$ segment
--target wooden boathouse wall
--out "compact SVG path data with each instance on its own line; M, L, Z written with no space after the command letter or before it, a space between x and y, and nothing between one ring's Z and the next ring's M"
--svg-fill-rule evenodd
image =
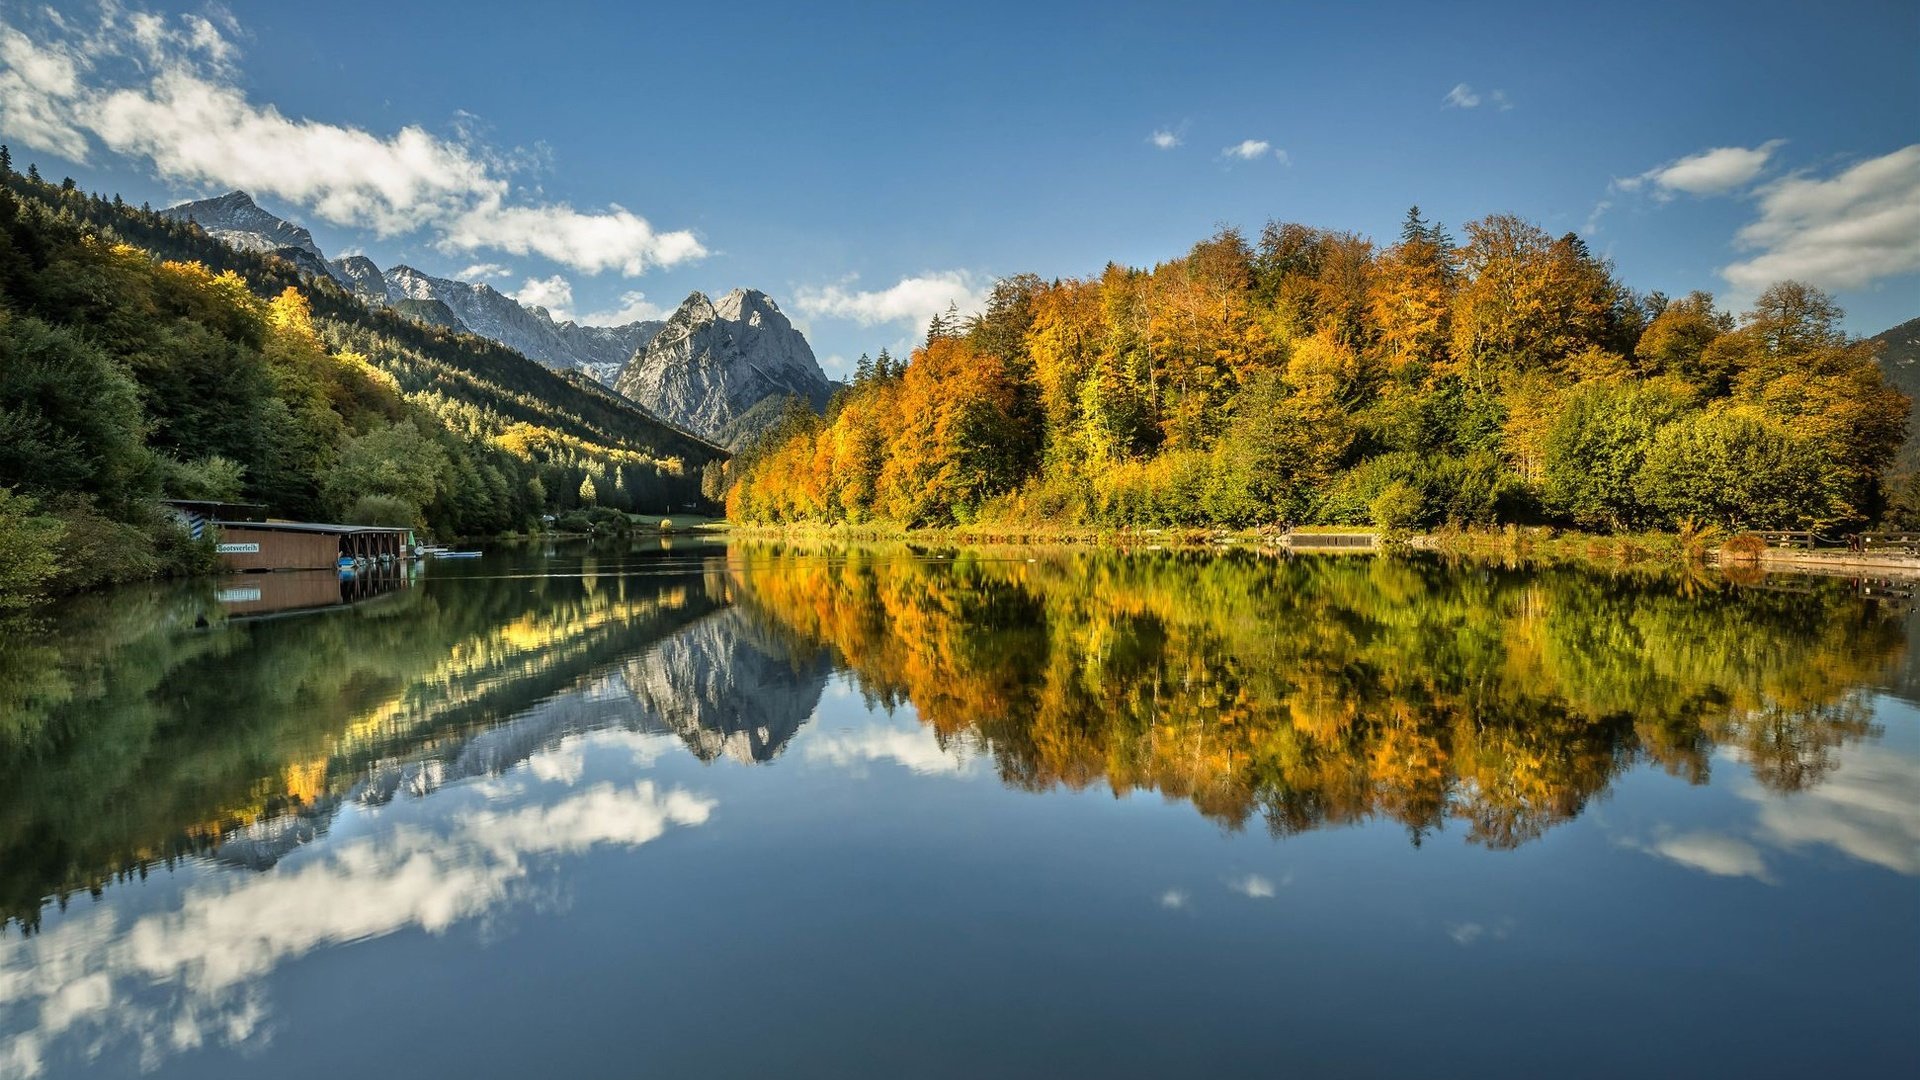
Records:
M274 570L335 569L341 558L397 561L407 556L411 542L411 530L295 522L259 522L225 521L216 523L219 532L216 550L224 569L241 572Z

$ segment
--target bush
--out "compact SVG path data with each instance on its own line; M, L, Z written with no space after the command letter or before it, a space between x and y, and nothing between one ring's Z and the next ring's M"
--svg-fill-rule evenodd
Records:
M0 487L0 609L28 606L42 598L48 584L58 570L58 547L66 528L58 519L40 514L37 500Z
M553 524L554 531L568 533L591 534L594 529L593 521L587 514L581 511L575 510L560 516Z
M64 525L64 532L57 544L58 567L49 584L54 592L73 592L149 579L159 575L166 566L155 552L153 539L146 530L134 525L116 521L99 512L89 499L74 498L52 508L54 516Z
M1373 524L1389 533L1399 533L1418 525L1424 512L1424 501L1420 492L1407 482L1396 480L1386 485L1369 505Z
M1722 544L1719 550L1722 561L1745 562L1757 562L1768 546L1763 538L1752 533L1741 533L1731 537Z

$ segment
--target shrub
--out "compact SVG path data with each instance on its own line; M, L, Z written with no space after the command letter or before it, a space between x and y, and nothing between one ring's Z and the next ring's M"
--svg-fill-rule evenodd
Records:
M1401 533L1418 524L1424 511L1424 501L1421 493L1405 481L1396 480L1387 484L1372 501L1369 508L1373 524L1391 534Z
M1723 561L1745 562L1749 563L1758 561L1761 554L1765 552L1768 546L1763 538L1752 533L1740 533L1729 538L1719 547L1720 555Z
M0 487L0 609L27 606L41 598L58 568L57 549L66 528L58 519L40 514L37 500Z
M65 529L56 546L58 567L49 584L54 592L71 592L149 579L158 575L166 567L155 553L152 537L140 527L114 520L99 512L90 500L75 498L51 508Z

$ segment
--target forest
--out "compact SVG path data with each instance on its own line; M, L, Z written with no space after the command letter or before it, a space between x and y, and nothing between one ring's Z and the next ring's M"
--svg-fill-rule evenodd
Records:
M304 274L278 258L233 250L188 224L42 180L32 166L20 174L0 147L0 606L101 585L205 569L213 559L207 543L188 540L157 500L177 498L258 502L275 517L417 527L441 537L492 535L529 528L542 516L586 508L660 513L699 500L700 467L722 453L582 377L558 375L492 342L371 309L330 281Z
M1467 224L1459 241L1413 208L1396 242L1383 248L1352 233L1270 222L1253 242L1229 227L1149 271L1110 264L1094 278L1047 281L1030 274L999 281L979 316L934 318L925 344L905 362L861 360L855 380L820 418L793 409L779 428L708 481L736 521L755 523L886 523L916 528L984 521L1114 527L1370 525L1393 531L1522 523L1610 532L1705 527L1847 531L1916 514L1913 496L1887 477L1905 436L1909 399L1884 380L1872 344L1848 337L1833 299L1804 283L1777 283L1736 319L1704 291L1678 298L1628 289L1576 234L1556 237L1520 218L1498 214Z

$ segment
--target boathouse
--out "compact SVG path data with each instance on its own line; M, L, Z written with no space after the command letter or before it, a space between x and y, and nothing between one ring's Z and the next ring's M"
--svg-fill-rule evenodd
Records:
M342 559L373 561L397 561L406 557L413 548L413 530L401 528L281 521L247 521L223 520L211 522L218 530L216 551L224 568L235 571L258 571L292 569L334 569Z

